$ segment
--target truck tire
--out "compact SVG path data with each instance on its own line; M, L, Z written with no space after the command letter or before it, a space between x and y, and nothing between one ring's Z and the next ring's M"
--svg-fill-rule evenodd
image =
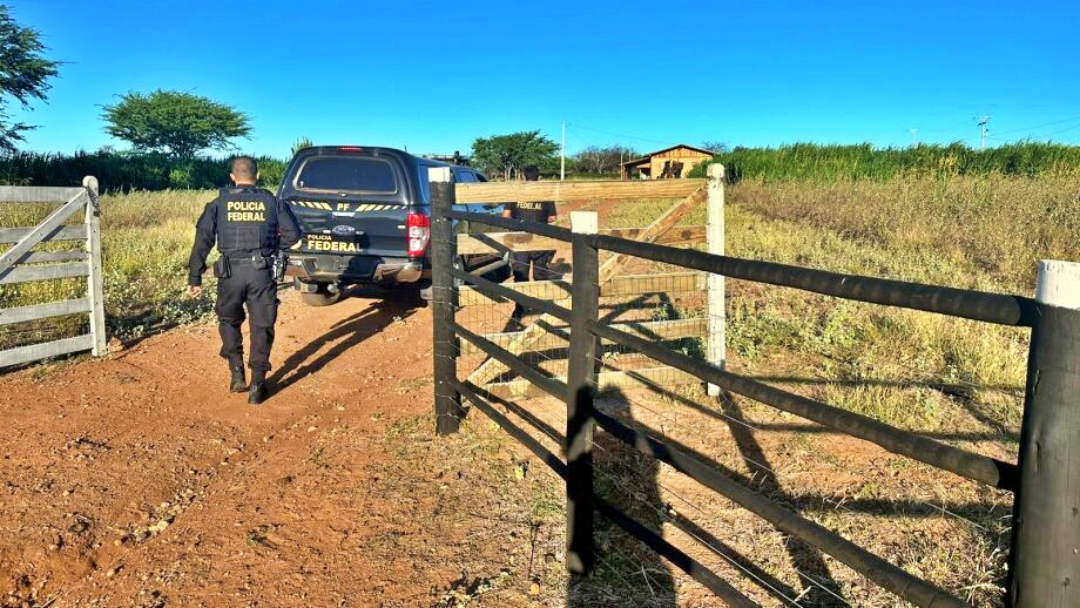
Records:
M343 290L339 289L331 291L328 284L319 284L317 291L311 292L301 292L301 299L306 305L316 307L330 306L338 302L342 298Z

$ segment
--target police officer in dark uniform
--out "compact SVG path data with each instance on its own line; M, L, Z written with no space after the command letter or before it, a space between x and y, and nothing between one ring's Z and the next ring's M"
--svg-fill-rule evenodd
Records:
M242 324L245 319L244 305L250 320L251 348L249 364L253 373L248 402L259 405L266 396L265 376L271 368L269 361L277 312L277 283L272 274L273 258L299 241L301 236L296 220L288 206L280 203L268 190L257 188L258 170L254 159L244 156L232 160L230 177L236 186L222 189L216 199L207 204L196 226L196 236L189 262L189 296L202 296L201 280L206 268L206 260L216 241L220 257L213 267L218 280L216 309L222 343L221 356L228 361L231 372L230 392L243 392L248 389L244 370Z
M512 252L512 269L515 282L530 281L530 266L532 271L531 280L552 280L560 277L550 266L556 250L540 251ZM504 208L503 217L531 223L549 224L557 221L557 210L554 201L544 201L540 202L528 202L508 203ZM536 166L527 166L522 171L526 181L539 181L539 171Z
M552 270L552 261L556 252L554 249L541 251L511 252L512 271L515 283L530 281L530 268L531 270L531 280L558 280L562 275ZM554 201L544 201L540 202L527 202L509 203L504 208L503 217L532 223L548 224L557 221L557 209ZM527 166L521 170L526 181L539 181L539 169L534 166ZM519 304L515 308L511 318L519 322L525 311Z

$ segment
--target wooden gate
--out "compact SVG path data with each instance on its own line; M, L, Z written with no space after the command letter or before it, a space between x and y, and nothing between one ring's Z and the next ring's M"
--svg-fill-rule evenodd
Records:
M684 180L657 182L531 182L468 184L455 186L456 204L488 203L498 200L581 202L651 200L656 197L681 199L648 226L637 228L598 229L599 234L668 245L707 243L710 251L722 252L723 243L704 226L678 226L693 208L703 205L723 216L723 187L706 189L706 180ZM670 272L662 274L622 274L628 269L629 256L612 256L601 265L599 296L615 310L607 315L608 320L639 336L661 341L704 339L707 349L716 353L716 364L722 361L723 328L707 318L668 319L627 318L627 313L645 312L650 300L680 293L707 293L723 297L722 277L716 286L701 272ZM548 363L567 362L568 327L558 319L541 315L538 320L513 331L481 332L484 338L519 356L556 352L560 355L548 357ZM565 244L557 239L522 231L458 234L454 242L457 254L525 252L561 249ZM601 390L701 384L700 379L670 366L655 365L607 366L598 374L597 387ZM495 358L489 358L468 376L469 381L502 398L527 398L544 393L525 378L497 381L509 369ZM571 281L561 279L500 285L502 289L559 306L571 307ZM456 290L458 307L491 306L510 299L493 295L482 287L465 284ZM461 356L485 354L470 343L463 342ZM555 377L565 380L568 370L557 369Z
M0 368L83 351L91 351L96 357L107 353L104 311L98 193L98 183L95 177L85 177L82 187L34 187L0 186L0 204L61 204L38 225L31 227L0 227L0 245L11 245L0 257L0 285L4 285L82 277L87 277L86 296L82 298L0 309L0 326L23 323L62 316L85 313L89 315L89 334L12 348L0 351ZM85 241L82 251L33 251L38 245L61 241ZM81 212L82 222L74 223L68 221Z

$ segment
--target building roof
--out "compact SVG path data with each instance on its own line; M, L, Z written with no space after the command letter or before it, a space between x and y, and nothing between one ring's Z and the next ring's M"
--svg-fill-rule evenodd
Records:
M653 156L679 148L684 148L712 156L714 152L685 144L678 144L669 147L648 153L639 158L630 160L622 163L623 166L633 164L637 164L648 159Z

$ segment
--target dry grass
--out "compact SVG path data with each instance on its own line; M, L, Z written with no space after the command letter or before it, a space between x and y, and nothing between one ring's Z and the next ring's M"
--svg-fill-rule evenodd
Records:
M1021 178L990 175L981 177L929 178L900 178L882 183L864 181L829 184L798 182L767 183L747 180L730 189L730 201L765 218L789 220L826 229L840 237L885 248L889 253L921 257L929 253L959 270L949 282L960 285L989 284L1010 291L1033 288L1036 262L1040 259L1076 259L1080 251L1080 210L1076 178L1060 177ZM918 264L912 264L910 270L918 272Z
M1011 496L820 429L805 421L741 399L718 409L699 394L634 392L609 399L605 406L716 461L759 491L977 606L1001 606ZM872 306L780 288L730 280L727 327L730 368L849 410L968 449L1014 462L1028 347L1028 332L913 311ZM1001 292L1030 293L1037 258L1077 259L1078 222L1070 220L1076 188L1065 179L989 178L901 179L886 183L741 183L728 189L727 246L730 255L850 273ZM668 505L698 522L710 534L760 567L807 606L844 605L821 588L828 587L856 606L902 606L896 598L832 559L793 545L769 525L663 466L624 453L599 474L598 488L765 604L782 605L739 571L641 504ZM614 533L605 527L599 534L609 551L596 583L578 588L591 602L624 606L626 598L657 605L709 605L708 595L677 572L672 580L652 557L635 573L633 564L642 552L611 542ZM621 227L647 225L674 201L648 201L604 210L602 224ZM678 316L702 316L700 300L677 299ZM704 223L704 209L698 209L683 224ZM714 413L705 415L687 406L693 401ZM552 413L557 407L536 407L532 410Z

